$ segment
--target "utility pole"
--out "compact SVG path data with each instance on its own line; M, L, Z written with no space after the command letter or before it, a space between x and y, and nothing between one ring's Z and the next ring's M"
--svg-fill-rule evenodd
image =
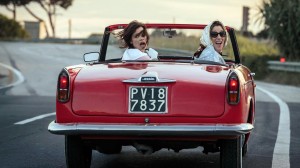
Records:
M248 32L249 18L249 7L243 6L243 15L242 26L241 30L243 33L247 33Z
M69 25L68 34L69 39L71 39L71 28L72 24L71 23L71 19L69 19L68 24Z

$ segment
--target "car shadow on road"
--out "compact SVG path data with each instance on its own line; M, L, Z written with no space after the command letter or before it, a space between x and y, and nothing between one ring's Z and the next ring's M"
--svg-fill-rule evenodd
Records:
M184 167L187 168L194 168L199 167L212 168L219 167L219 153L209 154L207 155L202 153L203 148L199 147L194 149L188 149L182 150L178 153L176 153L172 150L163 149L150 155L143 155L139 153L132 147L123 147L122 153L118 154L110 155L106 155L99 153L95 151L93 153L92 168L154 168L152 167L159 168L167 168L165 167L180 168Z

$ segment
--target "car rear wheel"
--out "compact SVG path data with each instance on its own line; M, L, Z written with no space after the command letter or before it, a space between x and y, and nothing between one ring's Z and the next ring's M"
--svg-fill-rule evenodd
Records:
M220 167L223 168L242 168L242 151L241 135L240 137L236 139L222 140L221 146L220 157Z
M84 145L84 144L79 136L65 136L65 149L66 163L68 168L89 168L91 164L92 150L92 149Z

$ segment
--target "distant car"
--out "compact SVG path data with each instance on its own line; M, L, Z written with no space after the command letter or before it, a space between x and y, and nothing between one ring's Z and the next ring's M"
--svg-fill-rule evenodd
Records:
M88 63L65 67L58 76L56 110L56 119L49 124L48 130L54 134L65 135L65 154L68 167L90 167L92 149L105 154L112 154L121 153L122 146L133 145L141 154L150 154L163 148L173 149L176 153L183 149L203 146L203 153L220 152L220 166L226 168L231 167L237 168L242 167L242 155L246 154L249 136L254 124L255 104L255 85L252 72L240 62L239 50L233 27L225 27L230 37L228 46L224 49L223 54L226 64L215 62L194 59L193 54L198 47L200 35L206 25L190 24L146 24L150 35L150 46L159 52L158 60L152 60L120 61L124 50L120 48L115 33L127 26L126 24L117 24L106 27L103 36L100 52L85 53L84 60Z

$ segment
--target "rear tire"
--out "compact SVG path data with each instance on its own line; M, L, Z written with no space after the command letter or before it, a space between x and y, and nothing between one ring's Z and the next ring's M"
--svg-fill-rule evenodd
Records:
M92 149L84 145L84 144L79 136L67 136L66 134L65 139L65 151L66 163L68 168L89 168L91 164L92 153Z
M220 157L220 167L223 168L242 168L242 148L241 135L240 137L236 139L222 140L221 146Z

